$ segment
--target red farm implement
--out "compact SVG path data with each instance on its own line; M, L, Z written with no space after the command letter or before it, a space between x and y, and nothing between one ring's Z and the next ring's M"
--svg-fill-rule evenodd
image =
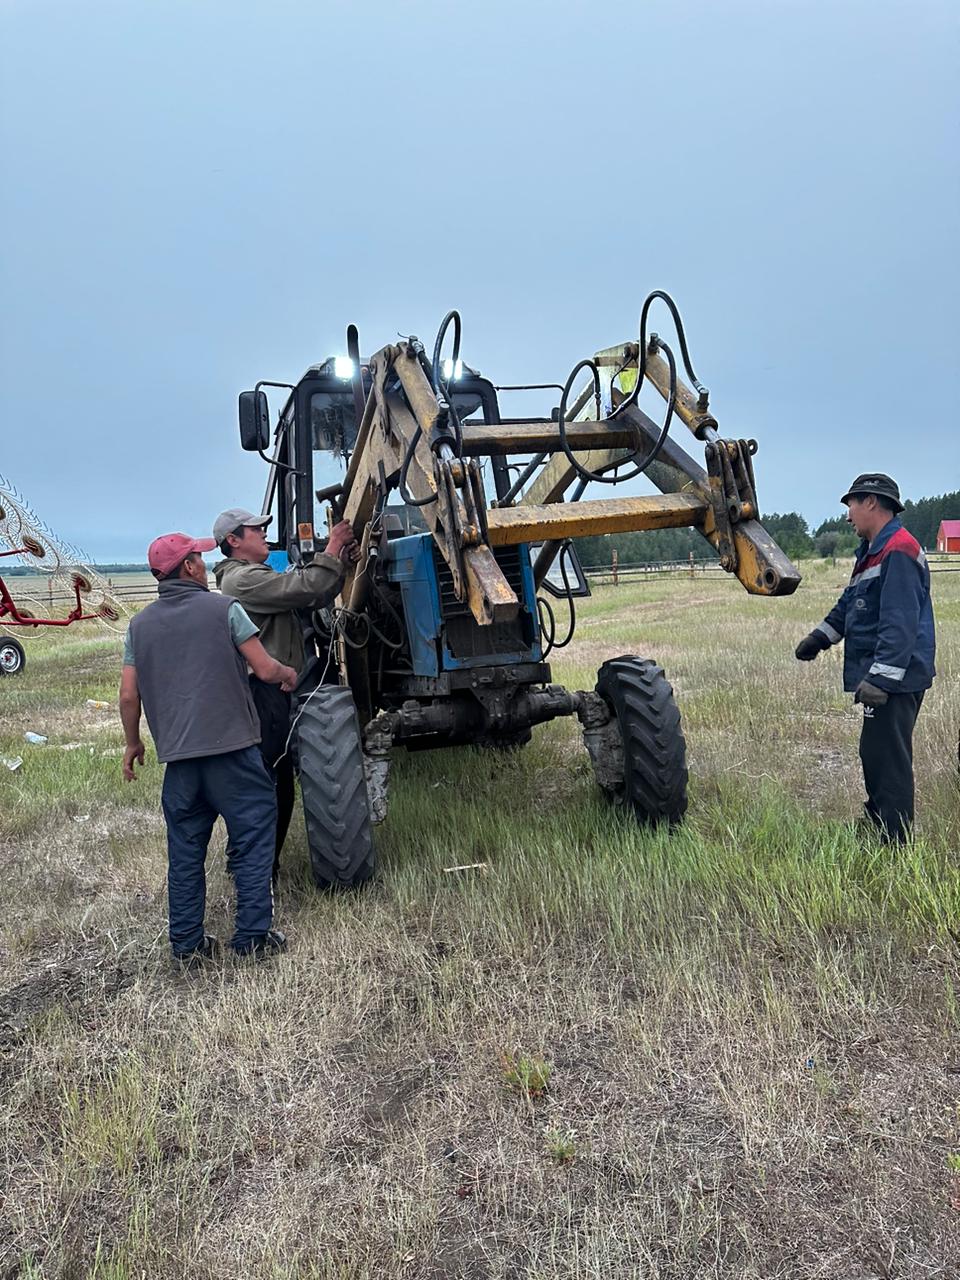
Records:
M0 574L0 627L5 629L16 627L38 628L43 627L67 627L77 622L99 620L110 623L119 620L119 612L110 601L104 598L99 604L93 605L85 599L93 590L90 578L84 573L74 569L69 576L68 600L72 598L73 606L60 612L61 616L41 617L15 600L10 586ZM19 529L19 535L11 540L8 526L6 536L10 545L8 550L0 550L0 558L15 556L44 559L48 551L40 539ZM25 652L20 642L9 635L0 634L0 675L20 673L25 665ZM50 543L58 563L55 571L60 572L64 566L54 544ZM0 523L6 520L7 512L0 506ZM15 512L21 527L23 522L22 512Z

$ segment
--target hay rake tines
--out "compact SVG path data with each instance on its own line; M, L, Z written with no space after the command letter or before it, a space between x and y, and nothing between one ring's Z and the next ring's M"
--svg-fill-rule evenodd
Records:
M82 574L73 574L72 587L76 602L74 606L64 618L38 618L27 609L17 606L2 576L0 576L0 622L5 626L26 626L31 627L52 626L59 627L68 626L75 622L102 619L113 621L117 620L117 612L106 600L91 612L85 612L81 595L90 591L90 584ZM0 552L0 555L11 554Z
M23 496L0 474L0 548L5 544L9 549L0 551L0 557L15 556L30 557L43 563L36 566L38 572L46 579L52 605L54 589L65 590L74 598L74 605L64 617L39 617L33 610L15 602L10 589L0 576L0 623L6 626L67 626L79 621L98 621L113 631L123 608L110 597L107 583L86 563L84 554L71 544L62 541L34 512Z
M102 619L110 621L117 621L117 611L105 600L92 612L84 612L84 605L81 597L90 593L92 589L91 583L86 575L78 571L71 574L71 587L76 603L65 617L50 619L38 618L28 609L17 606L4 580L0 576L0 620L6 626L67 626L79 621ZM46 554L43 546L34 538L26 536L22 538L23 545L0 553L0 557L29 554L41 559Z

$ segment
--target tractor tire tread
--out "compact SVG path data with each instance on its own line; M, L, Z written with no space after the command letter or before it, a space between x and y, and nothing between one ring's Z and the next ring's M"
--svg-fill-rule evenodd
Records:
M625 772L622 800L631 805L639 820L645 824L678 823L686 812L688 772L686 765L686 751L680 716L672 689L661 667L651 660L628 655L606 661L598 673L597 690L613 710L620 726L623 743Z
M361 738L355 703L349 688L322 684L301 709L296 731L301 790L311 870L315 881L320 888L354 888L365 882L373 874L375 858Z

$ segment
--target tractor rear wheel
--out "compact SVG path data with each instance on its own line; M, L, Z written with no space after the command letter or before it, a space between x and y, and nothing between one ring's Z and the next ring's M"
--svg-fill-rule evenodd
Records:
M7 675L21 674L26 664L26 655L21 643L9 636L0 636L0 673Z
M651 660L626 655L605 662L599 670L596 689L614 713L623 746L622 781L606 790L615 803L630 806L640 822L646 825L677 824L687 810L687 782L686 751L679 713L672 689L661 667Z
M320 889L344 889L357 887L373 876L375 857L360 728L351 689L332 685L320 685L302 707L297 724L297 746L302 800L312 876Z

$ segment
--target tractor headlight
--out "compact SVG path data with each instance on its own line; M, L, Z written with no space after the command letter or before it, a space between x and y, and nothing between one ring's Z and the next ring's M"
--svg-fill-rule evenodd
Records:
M442 365L442 372L444 380L448 382L461 379L463 373L463 363L461 359L454 361L448 358L443 360Z
M353 378L354 374L354 361L348 356L336 356L334 360L334 373L337 378L343 380L349 380Z

